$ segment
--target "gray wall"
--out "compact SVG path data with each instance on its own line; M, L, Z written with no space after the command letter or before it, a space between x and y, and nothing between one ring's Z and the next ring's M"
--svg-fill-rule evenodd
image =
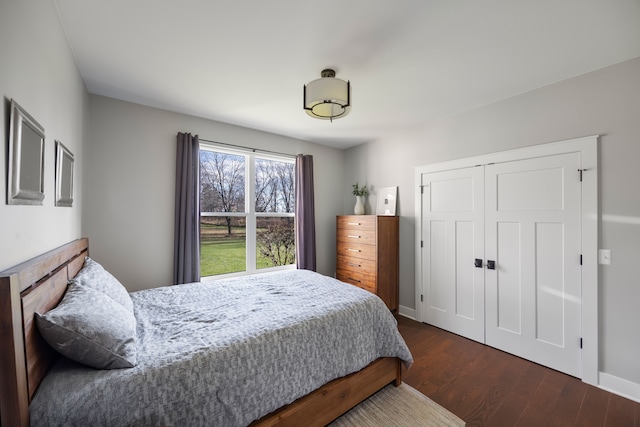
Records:
M335 195L335 189L342 187L343 151L307 142L134 104L100 96L90 95L90 136L86 151L86 161L89 172L86 178L85 208L83 218L83 234L90 238L91 254L126 285L130 291L171 284L173 267L173 235L176 135L179 131L191 133L205 139L290 154L304 153L314 155L315 205L317 229L318 272L333 276L335 268L335 215L341 212L342 198Z
M0 208L0 271L41 253L59 246L80 236L81 226L83 175L83 146L86 140L85 124L88 108L88 96L69 47L54 6L51 1L26 0L16 1L2 0L0 4L0 90L2 97L0 101L0 134L2 139L0 154L1 195ZM6 204L8 139L9 127L9 104L12 97L45 128L45 198L42 206L19 206ZM76 163L75 176L75 200L72 208L54 207L55 140L60 140L74 155Z
M345 182L367 182L375 187L399 186L399 212L401 216L400 283L400 305L414 310L415 263L414 168L423 165L510 149L600 134L600 201L602 217L600 247L612 249L612 264L600 268L600 370L640 385L640 373L637 362L640 351L640 335L636 330L640 322L640 281L637 270L637 261L640 257L640 199L638 192L640 177L640 58L580 76L531 92L428 125L421 129L409 130L393 139L368 143L348 150L345 154ZM343 209L347 211L353 208L354 198L345 195ZM368 202L368 214L375 210L376 197L370 196Z

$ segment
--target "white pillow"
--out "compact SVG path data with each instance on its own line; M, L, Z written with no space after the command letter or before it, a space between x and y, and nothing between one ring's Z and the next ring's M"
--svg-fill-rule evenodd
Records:
M136 320L133 314L124 307L103 293L90 288L72 283L68 286L65 296L58 306L44 314L36 313L36 321L40 334L51 347L68 358L83 364L100 369L130 368L137 364L136 337Z
M69 283L85 286L103 293L125 307L129 311L133 314L133 303L125 287L112 275L107 271L98 262L86 256L83 268L79 271L75 278L71 279Z

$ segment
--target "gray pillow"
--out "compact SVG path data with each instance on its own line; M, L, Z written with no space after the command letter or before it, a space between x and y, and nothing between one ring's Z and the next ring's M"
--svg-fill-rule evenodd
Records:
M65 296L58 306L44 314L36 313L36 321L40 334L51 347L68 358L83 364L100 369L130 368L137 364L136 337L136 319L132 313L103 293L80 285L69 284Z
M71 279L70 283L85 286L103 293L122 305L133 314L133 303L125 287L112 275L107 271L98 262L86 256L83 268L79 271L75 278Z

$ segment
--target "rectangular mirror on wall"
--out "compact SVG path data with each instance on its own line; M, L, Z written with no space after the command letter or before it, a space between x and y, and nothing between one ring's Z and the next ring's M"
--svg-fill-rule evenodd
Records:
M56 189L55 206L71 207L73 203L73 178L74 156L60 141L56 141Z
M8 182L7 191L7 205L41 205L45 196L44 189L44 150L45 136L43 127L12 99L10 110L9 139Z

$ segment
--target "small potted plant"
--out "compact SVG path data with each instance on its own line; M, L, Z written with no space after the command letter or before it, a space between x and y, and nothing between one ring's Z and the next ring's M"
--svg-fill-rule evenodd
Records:
M354 209L354 215L363 215L365 211L363 202L363 198L368 194L368 189L366 185L360 187L357 181L353 186L353 193L356 197L356 203Z

